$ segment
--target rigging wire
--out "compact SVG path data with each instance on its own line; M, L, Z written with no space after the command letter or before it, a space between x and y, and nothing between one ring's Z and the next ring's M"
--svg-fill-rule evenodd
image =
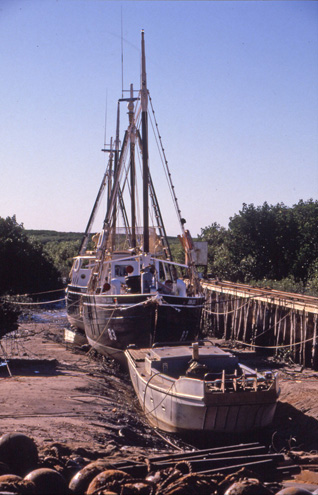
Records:
M179 207L178 200L175 193L175 189L173 184L167 158L166 159L165 151L163 147L161 136L159 132L158 124L156 119L155 112L153 106L151 97L149 91L148 92L149 100L157 133L158 139L160 143L161 151L165 168L165 171L168 182L177 214L180 224L182 232L184 233L184 224L181 215L181 211ZM149 116L152 115L148 112Z
M123 99L124 88L123 90L124 84L124 64L123 47L123 22L122 5L121 7L121 61L122 79L122 97Z
M157 134L154 127L154 123L151 117L151 115L149 112L149 120L153 131L153 135L156 143L159 154L159 155L163 168L166 178L170 192L173 202L174 207L176 210L177 215L179 218L179 213L178 209L174 200L174 195L171 182L169 179L167 171L165 165L165 160L163 156L162 155L162 149L159 143L158 139Z
M149 183L149 188L150 196L152 204L152 208L149 207L148 210L150 223L151 223L154 230L160 232L161 229L164 229L164 226L159 223L159 217L156 213L156 208L155 199ZM142 151L140 147L140 141L138 140L140 154L137 154L139 166L140 174L142 177L142 164L141 159ZM158 147L159 151L159 157L160 155L160 150ZM154 135L155 139L156 139L155 133ZM162 162L162 158L160 156L161 160ZM151 179L151 174L150 176L150 181ZM160 236L161 238L161 233Z
M108 100L108 92L106 88L106 95L105 110L105 114L104 131L104 147L106 150L107 143L106 145L107 141L106 139L107 133L107 118Z

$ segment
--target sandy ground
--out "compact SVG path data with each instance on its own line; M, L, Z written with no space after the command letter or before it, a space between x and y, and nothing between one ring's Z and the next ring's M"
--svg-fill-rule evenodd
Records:
M4 362L0 368L0 434L18 432L31 436L39 446L55 442L66 443L72 450L93 452L96 456L108 454L126 456L131 454L160 452L171 448L169 441L182 447L182 442L176 437L161 438L147 423L140 410L127 374L112 362L88 352L65 344L63 337L67 323L64 312L43 312L35 321L31 318L23 322L15 336L2 339L1 358L6 354L9 359L10 375ZM266 434L276 452L292 448L309 452L318 449L318 373L309 369L301 370L298 366L288 365L255 354L238 350L241 360L258 369L275 369L279 371L281 388L281 394L274 423Z

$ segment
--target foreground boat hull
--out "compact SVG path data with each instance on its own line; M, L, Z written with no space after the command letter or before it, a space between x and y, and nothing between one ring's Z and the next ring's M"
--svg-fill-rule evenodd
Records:
M199 331L202 308L204 299L173 296L167 296L160 298L146 294L141 294L109 296L84 294L83 299L83 314L85 331L89 343L99 352L107 356L122 359L121 355L129 345L134 344L140 347L149 347L155 342L163 342L182 341L195 339Z
M164 431L180 433L192 431L207 431L216 433L237 434L264 428L272 423L275 413L278 394L275 381L269 390L252 390L236 392L208 391L209 385L205 380L190 378L183 376L175 379L164 374L153 370L147 373L141 363L145 356L144 350L128 349L125 353L132 383L141 406L150 424Z
M212 431L215 433L231 433L236 434L264 428L272 423L276 409L276 403L274 398L267 404L261 403L249 404L248 401L246 403L232 404L228 399L222 404L207 405L194 401L167 396L164 400L162 392L151 389L151 393L144 403L144 412L150 424L164 431L174 433L183 433L189 431ZM135 390L140 402L143 402L143 392L146 386L137 377L135 385L132 379Z

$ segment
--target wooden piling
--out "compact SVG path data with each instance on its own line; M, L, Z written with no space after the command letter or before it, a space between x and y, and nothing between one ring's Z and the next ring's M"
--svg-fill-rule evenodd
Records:
M282 346L288 346L290 355L295 362L318 369L318 333L317 329L318 315L318 298L296 294L285 293L268 289L260 289L245 285L219 281L215 283L206 282L204 289L206 297L205 310L203 320L203 326L206 335L222 337L226 339L238 340L248 343L255 343L263 347L274 346L277 354Z

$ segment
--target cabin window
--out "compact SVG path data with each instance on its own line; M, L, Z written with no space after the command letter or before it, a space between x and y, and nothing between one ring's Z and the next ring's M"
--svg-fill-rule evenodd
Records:
M90 268L90 261L92 260L88 259L83 259L82 262L81 266L83 269L87 269Z
M164 269L164 267L162 263L159 263L159 279L160 281L164 281L167 277L166 278L166 273Z
M163 362L162 367L162 371L163 373L167 373L168 371L168 364L167 362Z
M126 269L125 265L115 265L115 277L125 277L126 275Z
M75 261L74 266L74 271L78 271L79 267L80 269L81 264L81 260L77 258Z
M129 275L133 273L134 270L131 269L133 268L131 264L126 264L128 265L115 265L114 272L114 276L117 277L126 277L129 273Z

